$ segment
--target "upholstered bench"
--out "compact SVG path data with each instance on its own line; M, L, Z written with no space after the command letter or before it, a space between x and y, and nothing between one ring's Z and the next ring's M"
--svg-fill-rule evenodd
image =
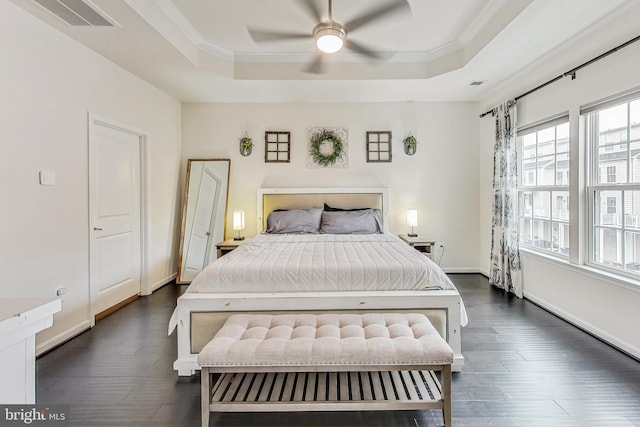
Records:
M275 411L442 409L445 426L451 425L451 365L453 361L453 351L423 314L373 313L369 314L292 314L280 315L238 314L230 316L224 325L198 355L198 362L201 368L202 408L202 426L208 426L210 411L240 411L244 412ZM440 381L435 373L440 371Z

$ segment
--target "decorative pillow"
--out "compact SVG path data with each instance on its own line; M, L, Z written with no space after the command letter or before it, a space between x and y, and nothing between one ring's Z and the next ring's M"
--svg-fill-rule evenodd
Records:
M381 210L377 209L364 209L362 210L336 211L323 211L320 226L320 233L329 234L377 234L382 233L382 219Z
M305 234L303 233L317 234L319 230L322 212L321 208L313 209L281 210L272 212L268 215L266 233L273 234Z

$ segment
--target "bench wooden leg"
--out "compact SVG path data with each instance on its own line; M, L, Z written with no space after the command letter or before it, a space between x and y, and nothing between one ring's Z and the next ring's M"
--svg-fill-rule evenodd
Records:
M211 387L210 370L206 367L202 367L201 372L201 409L202 427L209 427L210 407L211 391Z
M451 365L445 365L441 371L441 375L443 406L443 415L444 423L445 427L448 427L452 425L451 402L452 398L451 393L452 373L452 369Z

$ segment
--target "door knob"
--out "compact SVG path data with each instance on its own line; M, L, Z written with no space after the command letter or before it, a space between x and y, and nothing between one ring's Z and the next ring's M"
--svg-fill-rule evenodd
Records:
M102 231L102 228L94 227L93 226L93 230L96 231Z

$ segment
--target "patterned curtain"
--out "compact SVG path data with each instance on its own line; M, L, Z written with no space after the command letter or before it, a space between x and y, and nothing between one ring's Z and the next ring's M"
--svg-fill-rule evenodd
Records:
M496 119L496 126L494 155L493 193L494 191L493 208L491 260L489 283L512 293L521 298L522 294L522 279L519 246L518 201L517 184L518 174L517 153L515 136L516 108L515 101L510 101L494 109L493 115Z

